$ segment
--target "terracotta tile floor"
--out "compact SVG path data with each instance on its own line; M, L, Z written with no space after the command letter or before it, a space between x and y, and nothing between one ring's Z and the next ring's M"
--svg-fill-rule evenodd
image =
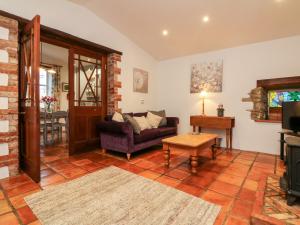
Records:
M210 158L211 152L208 150L202 152L199 160L198 174L194 175L190 175L189 157L187 153L177 150L171 153L171 167L168 169L163 166L164 158L161 147L152 148L133 155L131 161L127 162L125 154L120 154L109 152L105 155L99 150L68 157L65 153L64 145L53 147L53 152L49 149L43 151L42 160L41 182L36 184L24 174L8 179L0 180L0 224L40 224L23 199L26 196L54 185L78 178L92 172L103 169L108 166L113 165L164 184L222 206L222 210L214 224L250 224L250 218L255 199L256 194L259 187L258 183L262 176L266 174L274 174L281 175L284 169L276 156L253 152L248 152L236 150L229 152L218 150L217 160L212 161ZM272 209L266 209L271 213Z

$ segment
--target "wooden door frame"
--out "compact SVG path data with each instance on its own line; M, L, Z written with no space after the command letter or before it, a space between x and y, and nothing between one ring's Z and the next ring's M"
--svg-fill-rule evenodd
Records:
M115 53L122 56L122 52L100 45L96 43L92 42L86 40L67 33L63 32L59 30L48 27L41 24L40 27L40 41L69 49L74 48L94 52L100 52L107 55ZM22 17L0 10L0 15L4 17L12 19L17 21L19 26L18 32L20 35L20 31L31 21ZM106 110L102 113L106 114L107 106L107 91L105 93L105 101L106 107L102 107ZM19 152L21 151L20 147L22 143L19 137ZM106 79L105 84L107 81L107 71L106 74ZM106 83L105 91L107 89L107 85ZM105 62L107 66L107 59ZM20 133L19 136L20 138ZM19 54L20 57L20 53Z
M74 80L74 68L73 61L72 57L74 52L79 52L86 55L97 58L101 57L101 62L105 64L105 68L107 68L107 53L102 51L102 52L93 51L89 49L86 49L81 46L73 45L69 43L62 41L63 40L52 39L45 35L44 36L41 32L41 39L40 37L41 42L57 46L64 48L68 50L68 80L69 84L71 84ZM101 80L101 93L102 98L101 105L102 105L101 110L102 108L101 116L104 117L107 113L107 69L100 68L102 69L101 74L103 74L103 76ZM71 94L74 94L74 91L71 91L71 87L70 85L68 95L69 94L68 104L69 112L69 120L73 112L71 112L71 103L70 99L74 99L72 98ZM75 153L72 149L70 143L68 146L68 151L69 155L71 155ZM73 124L69 123L69 130L72 129L72 125ZM71 140L68 137L69 141Z

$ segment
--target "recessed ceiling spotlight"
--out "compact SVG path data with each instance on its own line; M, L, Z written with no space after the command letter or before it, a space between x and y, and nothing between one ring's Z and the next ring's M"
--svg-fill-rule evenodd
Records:
M284 0L275 0L275 2L279 3L284 2Z
M204 16L202 19L203 22L205 23L209 22L210 19L209 16Z
M167 36L169 34L168 30L163 30L162 33L163 36Z

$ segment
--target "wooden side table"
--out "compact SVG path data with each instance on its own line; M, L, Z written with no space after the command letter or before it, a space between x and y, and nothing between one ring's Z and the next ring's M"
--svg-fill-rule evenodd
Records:
M198 132L201 132L201 128L207 128L225 130L226 132L226 148L228 149L232 149L232 138L233 136L232 131L235 125L235 118L233 117L221 117L213 116L197 115L193 115L195 116L190 116L190 125L193 126L193 131L196 132L196 128L198 127Z

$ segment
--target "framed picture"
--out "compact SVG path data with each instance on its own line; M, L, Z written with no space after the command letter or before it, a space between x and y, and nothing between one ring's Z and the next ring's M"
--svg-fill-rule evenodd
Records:
M204 62L196 64L191 65L191 80L190 93L199 93L204 90L208 92L222 92L222 88L223 66L223 61L221 60L215 60L217 61Z
M135 92L144 93L148 93L148 72L141 69L134 68L133 71L133 91Z
M69 83L62 83L62 91L65 92L69 92Z

